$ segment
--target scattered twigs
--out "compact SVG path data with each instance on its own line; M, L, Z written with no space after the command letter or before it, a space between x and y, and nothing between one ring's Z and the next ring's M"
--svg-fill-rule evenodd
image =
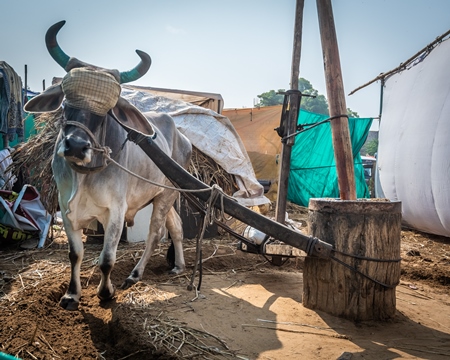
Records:
M38 358L34 356L34 355L27 350L24 351L33 359L38 360Z
M207 356L207 358L237 358L246 359L236 355L227 345L224 341L215 335L209 332L188 327L185 324L177 322L169 318L162 319L162 312L149 321L147 318L144 322L144 329L149 335L156 350L164 349L170 353L183 358L190 358L194 356Z
M139 350L123 357L117 360L123 360L132 358L136 355L143 352L144 352L148 351L144 349L145 350Z
M243 327L261 328L264 329L268 329L278 331L289 332L294 333L309 334L314 335L331 337L335 338L342 339L350 340L350 337L346 335L334 334L330 334L320 333L305 331L293 330L281 328L273 327L259 325L245 324L240 325Z
M39 335L39 339L48 346L51 351L53 352L54 356L59 357L48 341L45 339L44 335L40 334L42 335Z
M436 349L436 351L428 351L426 350L413 347L405 347L396 345L395 348L405 350L411 351L415 351L425 353L437 355L441 355L450 357L450 352L443 352L439 349Z
M218 248L218 246L214 245L214 250L213 252L209 257L202 259L202 263L203 263L210 259L214 257L217 252Z
M32 338L31 338L29 343L31 344L34 343L35 339L39 326L39 322L37 322L36 325L35 329L33 333Z
M397 286L396 291L410 296L411 296L426 300L432 300L432 298L423 294L422 294L415 292L410 292L402 291L399 286L398 288Z
M272 323L275 324L288 325L299 326L308 327L320 330L329 331L334 331L332 328L328 327L323 327L315 326L307 324L292 322L280 322L269 320L261 319L257 319L257 321L262 322Z
M192 300L191 298L191 302L193 302L199 298L199 293L198 288L199 287L195 286L193 288L195 291L195 296Z
M20 280L22 287L23 288L25 288L25 284L24 286L23 280L21 274L18 274L18 276Z
M235 285L242 280L237 280L234 282L226 288L224 289L225 291L229 289Z

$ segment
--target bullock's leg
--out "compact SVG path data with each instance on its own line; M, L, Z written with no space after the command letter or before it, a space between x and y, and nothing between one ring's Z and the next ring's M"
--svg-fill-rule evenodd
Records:
M113 298L115 293L115 288L111 281L110 276L116 260L116 254L118 245L123 227L123 216L120 216L120 212L118 210L116 214L112 214L106 223L103 248L99 258L99 267L101 271L101 279L97 291L97 296L102 300L109 300Z
M162 237L162 233L167 217L174 218L174 213L178 216L172 206L178 194L174 192L170 193L165 192L154 199L153 204L153 211L150 224L149 234L146 243L146 248L141 258L129 276L122 285L122 289L126 289L141 280L146 266L154 249ZM177 223L176 221L169 221L169 226L173 228L178 225L180 226L180 230L178 231L177 240L174 239L174 243L177 243L175 250L177 251L181 246L182 237L181 220ZM176 266L179 265L178 274L184 270L184 258L177 255Z
M71 224L64 215L64 211L62 211L62 215L65 229L69 243L69 257L71 265L71 277L68 289L65 295L60 299L60 306L67 310L77 310L81 296L81 288L80 273L84 250L82 239L82 230L74 231L72 228Z
M166 222L166 226L171 236L175 252L175 261L174 266L169 273L178 274L182 273L185 269L185 264L183 248L183 244L182 242L184 237L183 232L182 226L182 222L180 217L173 207L172 207L168 214Z

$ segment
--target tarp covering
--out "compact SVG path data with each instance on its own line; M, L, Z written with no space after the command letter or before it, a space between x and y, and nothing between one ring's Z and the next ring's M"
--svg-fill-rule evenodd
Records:
M228 118L208 109L179 100L170 99L166 97L155 95L142 89L138 91L123 87L121 96L143 112L151 111L164 112L172 116L178 129L190 140L195 147L213 159L226 171L234 176L239 189L233 196L241 204L245 206L261 205L270 202L264 195L264 188L257 180L245 148L239 136Z
M256 108L228 109L224 109L223 114L229 118L242 140L252 163L257 179L264 180L268 180L273 182L277 181L279 172L279 158L281 151L281 141L279 135L273 129L279 126L282 108L282 104L276 106L272 106Z
M450 41L446 40L437 45L428 55L428 51L417 59L409 68L386 79L383 100L383 108L379 134L376 192L377 197L384 197L402 202L402 216L405 223L417 230L450 237L450 109Z
M179 100L203 107L204 108L208 108L220 114L221 114L223 109L224 103L222 96L220 94L212 93L200 92L184 90L148 87L126 84L121 87L137 91L143 91L150 92L154 95L161 96L172 99Z
M311 129L303 132L296 136L295 143L292 149L291 158L291 166L288 187L288 200L303 206L308 206L310 198L339 198L338 181L332 139L330 122L326 122ZM370 194L364 178L364 170L359 152L367 137L372 122L372 118L349 118L349 126L354 160L356 192L358 198L368 198ZM298 123L302 125L318 123L328 118L328 116L301 110Z

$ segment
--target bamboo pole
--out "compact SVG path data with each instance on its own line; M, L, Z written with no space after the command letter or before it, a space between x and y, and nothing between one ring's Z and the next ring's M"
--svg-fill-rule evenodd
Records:
M291 155L292 147L296 138L292 136L285 141L282 145L281 161L278 185L278 189L275 218L277 222L285 224L285 215L287 204L288 183L289 177ZM298 90L299 68L300 64L301 48L302 27L304 0L296 0L296 6L294 32L293 48L290 85L292 90ZM295 133L297 124L298 111L299 111L296 101L292 101L290 105L287 127L287 135Z
M328 101L329 101L330 117L335 119L331 120L332 139L334 150L340 196L341 200L356 200L356 191L351 141L348 123L347 111L337 40L332 9L331 0L317 0L317 5L322 46Z
M450 34L450 30L442 35L436 38L433 42L429 44L397 67L392 70L382 73L370 81L358 87L349 93L349 96L360 90L365 87L381 79L384 79L389 76L395 73L404 69L419 56L423 54L422 53L431 51L431 49L443 40L446 36Z

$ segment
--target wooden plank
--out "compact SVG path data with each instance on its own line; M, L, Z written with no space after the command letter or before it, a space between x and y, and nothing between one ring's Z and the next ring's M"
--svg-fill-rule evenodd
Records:
M305 252L299 249L293 247L289 245L281 244L267 244L265 247L265 254L268 255L276 255L287 256L302 257L307 256Z

